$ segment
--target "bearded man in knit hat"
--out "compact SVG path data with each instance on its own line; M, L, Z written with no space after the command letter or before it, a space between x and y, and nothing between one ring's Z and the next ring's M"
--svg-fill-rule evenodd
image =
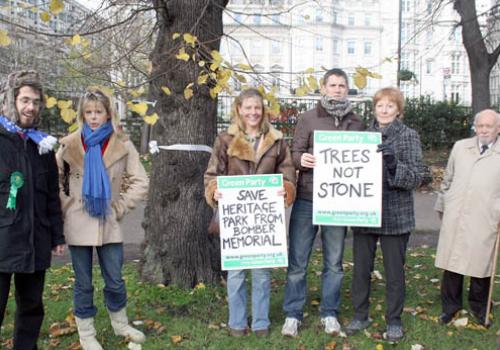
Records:
M42 296L46 269L50 266L51 252L58 255L62 254L64 247L63 224L59 195L58 172L53 147L57 140L37 130L36 126L39 122L44 106L44 96L38 73L30 71L11 72L0 88L0 101L2 105L2 113L0 117L0 298L0 325L2 324L9 293L12 275L14 275L16 309L13 342L14 349L23 350L38 349L36 345L44 315Z

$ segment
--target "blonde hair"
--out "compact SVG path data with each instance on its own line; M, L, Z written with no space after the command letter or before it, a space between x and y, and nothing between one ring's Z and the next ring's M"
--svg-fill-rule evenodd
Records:
M404 97L402 93L398 88L391 87L387 87L381 89L376 92L373 98L373 107L375 108L376 105L381 99L386 98L390 101L393 102L397 105L399 111L398 116L401 120L404 115Z
M269 125L270 125L268 113L266 107L264 103L264 97L261 92L257 89L253 88L249 88L242 91L235 99L232 106L232 113L231 111L232 118L232 122L239 126L239 130L245 131L245 125L237 109L242 106L244 100L250 98L257 98L261 101L262 107L262 119L260 123L260 131L264 134L268 132L270 128Z
M114 107L113 101L112 97L106 94L103 90L98 87L88 87L84 95L80 98L78 106L77 117L77 122L80 128L83 128L84 120L84 108L86 103L91 102L101 102L105 109L109 119L111 119L112 126L115 133L120 133L121 131L120 123L118 115Z

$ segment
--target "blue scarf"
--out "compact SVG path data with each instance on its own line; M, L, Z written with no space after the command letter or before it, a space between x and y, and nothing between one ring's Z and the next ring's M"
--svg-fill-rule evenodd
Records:
M84 141L87 148L84 158L84 168L82 192L82 196L85 210L93 217L105 217L109 211L109 203L111 199L111 187L108 175L103 162L101 152L101 145L113 132L112 123L109 121L94 131L84 122L82 133Z
M0 123L8 132L22 134L30 139L38 145L39 154L41 155L53 150L54 145L57 143L57 139L54 137L46 134L33 128L24 129L20 127L14 123L4 116L0 114Z

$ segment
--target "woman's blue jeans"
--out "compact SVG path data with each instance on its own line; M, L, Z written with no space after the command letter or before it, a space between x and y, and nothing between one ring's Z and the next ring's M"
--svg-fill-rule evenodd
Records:
M303 320L303 310L306 298L307 284L306 276L308 264L316 235L319 227L312 224L312 201L297 199L293 206L290 222L289 237L289 262L283 307L286 317L295 318L299 320ZM321 234L323 261L320 313L321 317L337 316L340 304L340 292L344 273L342 265L346 227L334 226L321 226Z
M229 307L229 326L231 329L242 330L248 328L247 317L247 295L245 277L247 270L229 270L227 278L227 288ZM270 326L269 316L270 294L271 280L270 282L271 269L251 269L252 279L252 331L266 329Z
M112 243L95 247L96 249L103 279L105 286L103 291L105 304L109 310L115 312L120 310L126 306L127 298L125 283L122 277L123 255L123 243ZM71 255L72 263L75 275L74 300L74 315L80 318L87 318L94 317L98 311L93 302L93 293L94 289L92 279L93 246L74 246L70 245L69 248Z

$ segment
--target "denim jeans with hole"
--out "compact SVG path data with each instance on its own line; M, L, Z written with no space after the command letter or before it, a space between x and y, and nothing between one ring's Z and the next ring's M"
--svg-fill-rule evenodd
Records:
M297 199L294 204L291 215L289 234L289 262L283 307L286 317L290 317L303 320L303 310L306 299L307 283L307 269L314 242L319 226L312 224L312 201ZM342 265L346 227L336 226L321 226L321 234L323 261L320 313L321 317L338 316L340 304L340 292L344 273Z
M123 243L112 243L95 247L97 253L101 271L105 286L103 290L105 305L111 311L115 312L120 310L127 305L127 297L125 283L122 277L123 255ZM69 246L75 276L74 299L74 315L80 318L89 318L96 316L97 310L93 301L93 294L94 288L92 282L92 261L94 247L90 246Z
M233 329L240 330L246 329L248 325L247 320L247 295L245 277L247 271L251 271L252 279L252 331L266 329L270 326L269 314L271 278L271 269L253 269L251 270L232 270L228 271L227 282L227 288L229 307L229 327Z

